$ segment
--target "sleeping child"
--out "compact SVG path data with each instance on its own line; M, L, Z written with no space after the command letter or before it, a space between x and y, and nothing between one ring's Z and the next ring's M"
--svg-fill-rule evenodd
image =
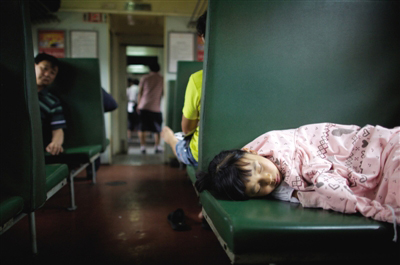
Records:
M313 207L333 210L345 213L354 213L358 212L365 216L381 221L395 223L400 223L400 127L389 129L379 126L368 125L361 128L354 125L343 125L327 123L322 123L302 126L296 129L273 131L263 134L239 150L222 151L209 163L208 172L202 172L197 175L196 187L199 191L208 190L234 200L243 200L255 197L267 196L282 200L300 203L304 207Z

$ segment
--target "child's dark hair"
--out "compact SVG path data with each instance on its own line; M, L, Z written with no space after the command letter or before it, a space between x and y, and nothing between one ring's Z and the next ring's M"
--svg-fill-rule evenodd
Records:
M34 59L35 64L39 64L42 61L46 61L50 62L52 68L58 67L59 63L58 59L55 57L46 53L39 53Z
M201 36L205 37L206 33L206 25L207 15L207 11L206 11L198 18L196 26L198 36Z
M248 164L242 159L247 152L245 151L236 149L236 150L223 151L214 157L208 167L208 172L199 172L197 175L197 180L195 184L196 189L200 192L207 190L226 197L233 200L246 200L250 198L245 193L245 186L244 182L247 177L251 175L251 170L245 170L242 168Z

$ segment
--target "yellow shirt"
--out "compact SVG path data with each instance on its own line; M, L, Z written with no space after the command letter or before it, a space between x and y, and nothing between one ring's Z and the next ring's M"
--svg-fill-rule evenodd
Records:
M184 117L190 120L200 120L200 104L202 84L203 70L200 70L190 76L188 84L186 89L184 105L182 112L183 112ZM199 125L197 127L190 142L190 149L192 154L194 158L198 161L198 147Z

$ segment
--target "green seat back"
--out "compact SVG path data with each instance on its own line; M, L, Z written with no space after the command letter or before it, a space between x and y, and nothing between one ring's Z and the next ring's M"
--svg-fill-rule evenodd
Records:
M2 89L2 94L0 98L2 128L1 133L1 164L0 191L2 195L18 196L23 198L25 212L33 211L44 203L46 198L44 155L38 97L34 67L34 60L29 9L27 1L1 1L0 27L1 31L0 60L0 85Z
M174 102L175 96L176 80L169 80L168 83L168 91L167 106L167 110L165 124L171 128L173 128L173 124L175 107L175 100ZM164 154L164 158L167 162L170 158L175 158L175 156L172 149L171 148L168 144L165 144Z
M179 132L182 131L181 125L182 115L182 110L184 103L186 89L190 76L194 73L202 69L203 69L203 62L191 61L178 61L177 72L176 86L175 91L174 104L174 110L173 121L171 129L175 132Z
M105 127L103 110L99 63L98 59L87 59L65 58L60 60L59 72L54 83L50 89L51 92L58 96L61 101L68 128L64 130L65 136L64 148L77 147L91 145L101 145L103 150L107 147L107 141L105 135Z
M175 104L174 105L175 90L176 84L176 80L169 80L168 83L168 91L167 106L166 125L170 127L172 127L174 110Z
M271 130L293 128L306 124L322 122L363 125L370 124L391 127L400 124L400 59L399 2L391 1L251 1L239 0L232 4L228 1L219 1L211 0L209 7L205 60L206 70L202 105L199 159L201 168L205 169L212 157L223 149L239 148L263 133Z

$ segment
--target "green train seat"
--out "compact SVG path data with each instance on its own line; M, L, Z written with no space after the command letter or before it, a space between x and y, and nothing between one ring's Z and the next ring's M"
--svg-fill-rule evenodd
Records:
M2 233L9 227L19 219L19 217L23 210L24 206L24 201L22 197L20 196L6 195L8 194L2 192L2 194L0 194L0 220L1 228L0 232Z
M399 2L389 1L250 1L238 0L233 4L229 1L210 0L208 9L199 146L199 169L205 171L212 158L221 151L240 148L260 135L271 130L295 128L305 124L324 122L364 125L377 124L387 127L400 126L400 81L399 77L400 59ZM230 259L235 264L294 262L385 262L399 259L399 242L393 243L393 224L375 221L356 214L350 215L319 209L306 209L297 204L265 199L255 199L247 201L229 201L217 198L206 191L199 194L203 213ZM373 245L375 250L365 252ZM191 170L189 174L194 177L195 171Z
M67 127L64 131L65 139L63 146L65 151L60 155L54 156L46 153L46 164L59 163L63 163L68 164L71 170L71 175L70 180L72 185L74 177L91 164L93 173L92 182L96 184L96 172L94 162L106 148L109 143L105 136L105 127L103 110L99 63L98 59L86 59L64 58L60 60L59 72L53 84L49 90L59 98L62 104L65 118L67 123Z
M1 133L2 140L1 147L0 207L0 234L4 233L25 216L29 216L30 229L32 246L32 253L37 254L35 215L35 210L44 204L48 196L49 189L46 185L48 181L52 180L53 195L57 190L56 186L61 182L65 181L68 175L68 168L64 165L53 165L55 170L51 175L47 175L47 168L45 167L41 125L35 72L29 8L26 1L1 1L1 18L0 22L1 36L8 36L1 39L0 50L0 64L1 74L0 83L3 90L1 100L1 118L3 129ZM65 171L59 171L62 167Z

